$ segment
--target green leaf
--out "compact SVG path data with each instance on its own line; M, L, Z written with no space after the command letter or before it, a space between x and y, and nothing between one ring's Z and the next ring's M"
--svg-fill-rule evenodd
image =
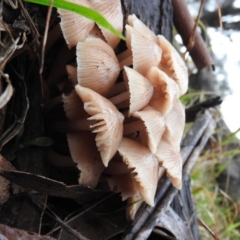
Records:
M71 11L79 14L96 22L97 24L102 26L110 31L118 37L124 40L125 40L125 37L110 24L101 14L97 12L92 9L73 3L62 0L53 0L52 2L52 6L58 8ZM47 6L50 6L51 2L51 0L25 0L26 2L35 3Z

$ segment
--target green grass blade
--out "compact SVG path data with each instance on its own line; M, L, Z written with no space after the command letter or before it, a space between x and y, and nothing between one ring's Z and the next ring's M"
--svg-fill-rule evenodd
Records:
M101 14L97 12L92 9L73 3L62 0L53 0L53 7L60 8L66 10L73 11L71 12L77 13L96 22L97 24L102 26L110 31L118 37L124 40L125 40L125 37L110 24ZM24 0L27 2L39 4L47 6L50 6L51 0Z

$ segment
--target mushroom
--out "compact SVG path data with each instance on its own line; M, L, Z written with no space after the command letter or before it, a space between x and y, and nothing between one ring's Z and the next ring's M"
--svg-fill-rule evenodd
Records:
M81 86L89 88L97 92L102 95L106 95L113 86L119 74L120 70L118 61L113 51L110 46L108 46L105 42L100 39L86 39L86 42L79 42L77 46L77 73L78 81Z
M95 10L103 15L119 32L122 32L123 28L123 16L121 8L121 4L120 0L103 1L99 0L89 0L94 10ZM110 47L115 48L118 44L120 40L119 38L108 30L99 25L100 30L101 28L102 33Z
M172 142L173 141L165 136L161 140L157 148L156 156L160 163L166 170L168 177L170 178L173 185L175 187L180 190L182 186L182 158L180 153L178 149L176 149L176 145Z
M96 24L91 20L86 18L80 15L67 10L58 9L58 11L60 15L61 20L60 25L65 39L67 43L69 48L76 46L79 41L84 41L86 37L94 26ZM70 2L90 8L92 8L91 4L86 0L69 0Z
M140 194L143 200L153 207L154 203L154 198L157 186L158 178L158 174L159 164L154 154L151 153L148 148L130 139L123 137L119 146L118 150L120 154L123 158L123 162L125 162L129 168L134 168L132 173L135 180L136 187Z
M160 35L158 35L158 41L159 45L162 50L162 59L159 66L162 70L174 80L175 80L178 85L179 85L180 91L180 96L186 93L187 92L188 84L188 73L186 65L181 57L173 46L166 40L164 36Z
M104 169L104 166L102 162L101 157L99 153L95 144L94 138L95 138L94 134L84 131L85 132L78 131L76 132L72 132L67 134L67 137L70 153L74 162L77 163L77 168L81 171L79 179L79 184L83 184L92 187L90 188L95 188Z
M97 133L95 139L97 147L100 152L101 157L103 162L105 166L108 166L109 161L110 161L116 152L120 143L122 137L123 131L123 123L124 117L111 102L97 93L92 90L88 88L83 87L77 84L75 87L77 93L84 103L84 109L91 117L88 118L88 120L93 120L98 122L90 126L90 128L93 128L93 133Z
M152 67L149 72L148 71L147 77L151 83L154 87L154 92L152 97L148 104L156 109L161 112L165 115L171 110L173 105L174 99L179 97L179 88L175 81L173 80L166 74L161 70L156 67Z
M129 112L129 116L131 116L134 112L139 110L145 107L148 103L152 96L153 92L153 87L149 80L144 77L136 71L130 68L125 66L124 68L126 85L128 85L129 91L124 92L109 99L113 104L117 104L126 100L130 99Z

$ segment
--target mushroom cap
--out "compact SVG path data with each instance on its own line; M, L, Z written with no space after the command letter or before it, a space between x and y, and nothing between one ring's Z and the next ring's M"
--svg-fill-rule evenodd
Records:
M137 194L132 197L128 198L128 202L127 206L128 204L127 213L127 218L131 220L134 220L136 214L138 210L143 202L142 198L141 198L140 194Z
M119 63L113 51L109 45L100 39L90 38L83 42L79 42L77 46L77 75L79 84L84 87L87 87L101 94L102 95L106 95L115 83L120 71Z
M137 31L138 30L133 29L131 36L131 44L133 63L133 68L138 72L144 76L146 76L151 67L155 66L159 66L161 59L162 55L162 51L161 49L156 42L146 36L145 33Z
M83 105L83 103L77 94L75 89L68 95L62 95L63 107L65 112L68 119L73 121L76 120L85 118L89 115L85 112Z
M151 153L148 148L130 139L123 137L118 149L119 153L123 158L123 162L125 162L129 168L134 168L133 173L132 171L133 176L136 181L137 188L143 200L153 207L154 203L154 198L156 191L158 180L158 174L159 164L154 154Z
M60 15L61 20L60 25L61 28L65 39L67 43L69 48L76 46L79 41L84 41L86 37L90 31L94 26L95 23L91 20L84 17L80 15L67 10L58 9L58 12ZM89 1L85 0L68 0L69 2L78 4L86 7L91 8Z
M105 166L108 166L109 161L110 161L116 152L120 143L122 137L123 131L123 123L124 117L110 101L92 90L88 88L83 87L77 84L75 87L77 93L84 103L84 108L87 113L93 117L87 118L90 120L95 120L99 122L89 127L94 128L93 132L97 134L95 139L97 147L100 152L101 157L103 162Z
M137 111L133 113L133 116L141 119L144 123L148 137L148 147L152 153L155 153L159 144L161 138L164 132L165 128L165 119L162 113L149 106L148 106L139 111Z
M121 1L119 0L104 1L100 0L89 0L89 1L95 10L100 13L112 24L114 28L121 32L123 31L123 16L121 8ZM99 25L99 27L101 30L108 44L113 48L115 48L118 44L120 40L117 36L108 30L103 27Z
M95 139L94 141L95 136L91 133L86 131L78 131L76 132L72 132L67 134L67 138L70 151L70 153L74 162L77 163L77 167L81 172L79 179L79 184L81 184L89 186L92 188L96 187L97 184L102 173L104 169L104 166L102 162L101 157L99 153L95 144Z
M147 76L149 80L154 87L154 91L153 96L150 101L149 105L155 108L159 111L163 113L163 115L166 115L171 109L172 108L174 99L179 97L179 88L176 82L173 80L166 74L163 71L156 67L152 67L148 73Z
M181 57L174 47L168 42L164 36L160 35L158 35L158 43L159 45L162 50L162 59L160 63L159 67L165 72L179 85L180 91L180 95L184 95L187 91L188 85L188 71L186 65Z
M140 33L144 33L145 35L148 39L153 41L157 43L157 37L154 32L151 31L142 21L137 18L135 14L131 14L133 15L129 15L127 20L128 24L134 28L134 29Z
M169 137L166 138L171 139L171 140L177 147L178 150L180 150L180 145L184 129L185 123L185 112L184 108L179 99L175 99L173 103L173 107L172 108L166 116L166 132L163 134Z
M166 170L169 177L174 187L178 188L176 189L181 189L182 185L182 158L180 153L177 148L176 150L176 146L170 139L166 137L163 137L160 142L157 149L156 156L159 161Z
M68 73L68 78L71 82L72 84L76 85L78 83L77 78L77 68L74 66L70 65L66 65L67 75Z
M129 116L130 116L136 111L140 110L146 106L150 100L153 94L153 87L149 80L144 77L136 71L133 69L125 66L124 69L126 76L124 77L125 83L126 81L129 88L130 95Z

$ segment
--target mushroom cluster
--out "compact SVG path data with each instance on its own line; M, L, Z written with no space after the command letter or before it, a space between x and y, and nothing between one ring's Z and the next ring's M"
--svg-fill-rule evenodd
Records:
M64 129L67 134L68 143L72 159L77 165L80 171L79 183L95 188L101 178L107 181L111 190L120 192L123 200L134 201L139 200L138 204L133 205L129 210L130 218L134 216L137 206L143 201L153 206L158 181L165 172L175 187L180 189L182 184L182 161L180 153L180 142L182 137L185 120L184 108L179 100L180 96L186 93L188 84L188 73L184 61L170 43L161 35L156 36L151 30L134 15L129 15L125 29L127 50L115 56L114 48L119 44L119 39L108 31L79 15L70 13L64 10L58 10L60 14L62 31L69 48L76 47L76 64L67 65L68 79L74 86L71 93L63 96L64 109L69 122L65 124ZM122 33L123 19L120 0L111 1L112 6L108 1L92 0L71 0L71 1L97 10Z

